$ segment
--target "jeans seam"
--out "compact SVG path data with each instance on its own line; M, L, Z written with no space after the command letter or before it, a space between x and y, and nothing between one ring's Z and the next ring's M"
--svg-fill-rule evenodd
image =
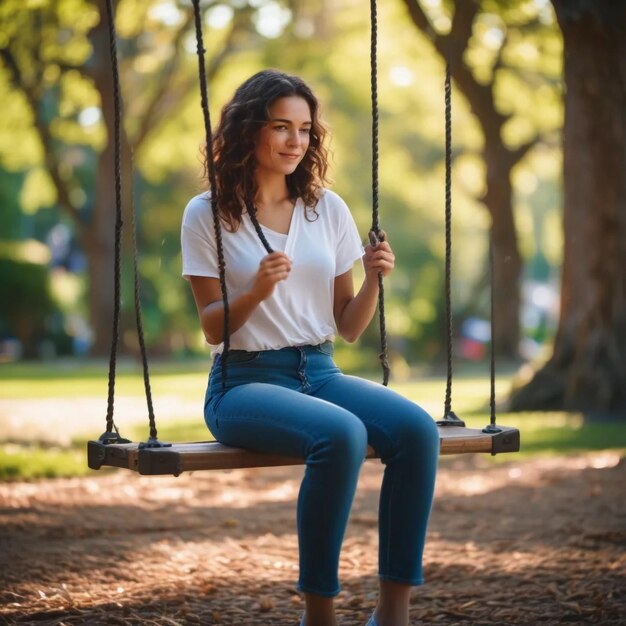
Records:
M212 412L215 413L222 401L226 394L230 389L227 389L223 391L219 391L216 393L211 395L208 400L205 404L205 413L207 408L215 398L215 404L212 408Z
M391 534L389 527L389 519L391 519L391 506L392 506L394 490L395 490L396 478L394 474L392 483L390 486L390 494L388 500L387 513L386 511L387 519L386 523L387 533L387 537L385 549L385 565L384 569L388 572L390 568L389 561L390 563L391 541Z

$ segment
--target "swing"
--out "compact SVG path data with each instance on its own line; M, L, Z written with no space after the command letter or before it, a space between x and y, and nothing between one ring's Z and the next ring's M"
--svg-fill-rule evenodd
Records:
M110 358L106 430L97 441L88 441L88 464L91 469L100 469L103 465L133 470L144 475L178 475L185 471L294 465L305 464L303 459L276 455L226 446L217 442L179 443L171 444L158 441L151 393L141 314L134 213L131 224L134 253L134 286L136 323L142 359L144 379L149 418L150 435L147 442L135 443L123 438L113 420L114 392L120 309L120 260L122 222L121 203L120 146L121 103L114 20L112 0L106 0L114 90L115 120L115 188L116 194L115 259L114 277L115 297L112 344ZM451 280L451 74L447 64L445 89L446 141L446 260L445 271L447 342L447 382L443 420L438 421L441 454L517 452L520 446L520 438L518 429L496 425L495 410L495 363L493 341L494 320L493 299L493 248L490 243L492 340L491 345L491 423L483 429L467 428L451 409L452 365ZM372 171L373 213L370 240L374 245L384 237L380 230L378 211L378 115L377 92L377 29L376 0L371 0L371 84L372 106ZM212 134L208 103L201 16L198 0L193 0L201 96L207 146L212 146ZM224 360L226 364L229 344L228 327L228 301L225 283L225 270L219 221L216 217L215 222L222 294L224 306ZM390 371L387 356L383 279L379 273L379 316L381 343L380 359L383 370L383 384L387 385ZM254 207L247 208L266 250L271 251L254 215ZM209 158L210 187L216 189L213 163ZM212 212L217 217L216 194L212 194ZM366 458L377 458L376 452L369 446ZM223 378L227 375L223 366Z

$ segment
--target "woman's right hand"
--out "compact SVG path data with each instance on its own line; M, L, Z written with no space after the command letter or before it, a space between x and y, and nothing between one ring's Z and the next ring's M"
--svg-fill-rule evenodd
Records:
M288 277L292 267L292 263L288 256L282 252L273 252L262 259L259 265L259 269L253 281L251 292L260 302L271 296L277 283L284 280Z

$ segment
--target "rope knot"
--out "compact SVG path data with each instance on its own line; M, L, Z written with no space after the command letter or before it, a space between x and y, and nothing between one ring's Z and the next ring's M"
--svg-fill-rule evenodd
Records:
M381 242L385 241L386 237L386 233L381 230L376 231L373 229L370 230L368 235L370 244L373 248L377 247Z
M381 352L378 356L378 358L381 363L381 364L384 369L390 369L390 368L387 355L385 352Z

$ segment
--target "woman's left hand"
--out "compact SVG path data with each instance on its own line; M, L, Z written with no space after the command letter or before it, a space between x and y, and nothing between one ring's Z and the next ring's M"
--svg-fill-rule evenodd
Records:
M385 240L373 247L370 243L365 248L365 252L363 259L365 272L368 279L377 279L379 272L385 277L395 268L395 257L385 235Z

